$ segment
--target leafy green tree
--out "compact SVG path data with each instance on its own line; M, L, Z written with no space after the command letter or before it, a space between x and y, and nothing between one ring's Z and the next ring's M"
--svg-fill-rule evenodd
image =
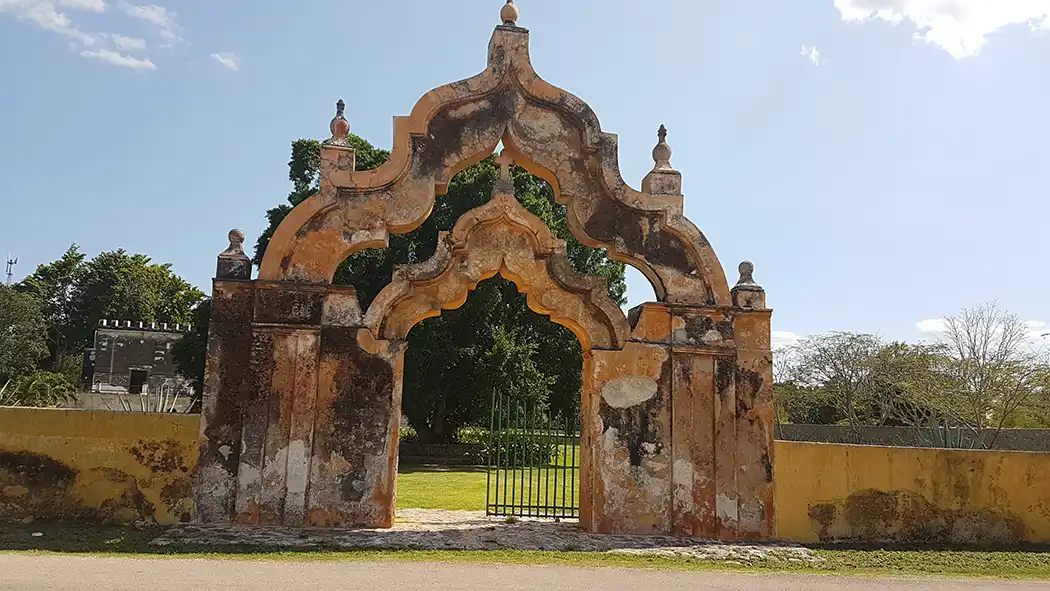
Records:
M38 266L35 272L17 286L18 290L31 295L38 301L45 319L51 354L51 366L57 370L64 355L73 350L69 345L73 334L77 313L75 308L74 289L83 276L85 255L79 251L79 247L75 243L56 261Z
M205 371L207 342L210 319L211 299L209 298L201 301L193 310L192 326L193 330L176 343L172 352L177 369L181 376L191 383L194 391L194 399L188 408L188 412L199 412Z
M45 322L38 302L29 295L18 292L8 286L0 286L0 387L35 370L48 353Z
M530 311L513 283L499 277L481 283L462 308L422 322L409 333L404 375L403 409L423 441L452 441L460 426L487 422L493 385L515 391L530 388L546 399L553 412L564 414L579 413L582 361L580 344L571 332ZM462 214L488 201L499 172L492 156L454 176L445 195L437 198L431 216L414 232L390 236L388 248L362 251L348 258L335 273L334 284L355 286L363 307L367 307L391 279L395 266L425 261L435 252L439 231L450 231ZM584 246L569 231L564 207L553 202L553 189L543 180L517 168L513 175L518 201L547 224L553 234L566 241L568 258L579 273L608 278L610 296L621 305L626 301L624 265L606 258L604 251ZM258 240L254 260L260 264L272 233L290 210L317 190L320 143L312 140L293 141L289 177L294 185L287 202L267 212L269 227ZM349 138L357 150L357 170L369 170L380 166L389 155L356 136Z
M69 363L62 361L69 354L74 354L91 344L96 327L101 319L126 319L147 322L190 323L194 306L203 299L204 294L175 274L170 265L153 263L147 255L130 254L123 250L104 252L89 260L73 244L59 260L41 266L18 286L18 290L36 298L44 312L50 338L52 370L67 372Z
M254 261L255 265L261 265L263 255L273 233L291 210L318 190L320 155L321 142L311 139L300 139L292 142L291 157L289 164L289 179L294 187L287 198L288 203L279 205L265 213L269 224L257 240ZM389 156L389 151L376 148L358 136L350 133L349 144L356 149L356 165L358 170L372 170L379 167Z

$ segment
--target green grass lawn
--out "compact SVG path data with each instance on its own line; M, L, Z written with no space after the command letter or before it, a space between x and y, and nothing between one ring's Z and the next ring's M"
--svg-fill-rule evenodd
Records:
M492 489L491 501L503 504L522 504L521 493L532 500L532 505L551 505L562 503L563 488L566 503L570 488L574 491L573 501L579 502L579 487L578 474L569 478L575 478L575 486L563 487L564 473L560 470L500 470L490 478L485 468L466 468L448 469L419 466L402 466L399 470L397 489L397 508L411 508L484 511L487 490Z
M397 485L397 508L446 509L483 511L485 507L487 474L484 468L476 469L465 468L445 469L424 467L402 466L399 470Z

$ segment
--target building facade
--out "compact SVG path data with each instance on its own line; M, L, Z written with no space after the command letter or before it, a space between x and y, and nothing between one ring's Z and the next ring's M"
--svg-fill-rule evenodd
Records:
M184 411L190 406L193 396L192 385L178 373L174 358L174 346L190 330L190 326L110 320L102 320L95 333L93 347L85 350L82 391L78 399L81 408L158 412Z

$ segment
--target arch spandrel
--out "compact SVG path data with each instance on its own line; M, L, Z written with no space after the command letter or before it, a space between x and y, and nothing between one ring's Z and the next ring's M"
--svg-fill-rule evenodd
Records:
M435 255L422 263L398 267L391 283L380 292L365 315L364 323L377 338L388 340L404 340L413 326L424 319L439 315L442 310L458 308L464 304L470 292L482 281L499 274L514 282L532 310L570 329L579 339L584 349L621 349L631 334L626 315L607 294L607 283L604 279L577 275L566 257L564 242L553 237L544 223L526 210L513 197L504 194L463 215L451 233L442 233Z
M682 216L681 196L654 196L631 189L619 174L616 136L602 132L596 115L584 101L541 80L530 63L527 30L501 25L490 41L488 67L480 75L432 90L419 100L409 117L396 118L393 151L388 162L374 171L358 172L323 157L321 191L294 209L273 235L260 270L260 279L329 283L338 265L349 255L365 248L387 245L389 233L404 233L419 227L431 213L435 197L459 171L491 154L501 139L529 171L550 181L560 202L568 207L570 229L583 244L607 249L610 257L638 268L652 283L659 300L681 304L730 305L729 286L715 253L701 232Z

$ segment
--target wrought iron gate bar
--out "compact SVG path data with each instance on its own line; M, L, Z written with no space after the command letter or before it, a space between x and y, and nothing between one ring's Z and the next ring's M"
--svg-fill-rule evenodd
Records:
M513 399L506 395L494 394L491 408L487 474L486 513L491 516L509 516L539 518L577 518L579 514L577 495L577 447L579 443L578 419L571 417L553 417L539 402Z

